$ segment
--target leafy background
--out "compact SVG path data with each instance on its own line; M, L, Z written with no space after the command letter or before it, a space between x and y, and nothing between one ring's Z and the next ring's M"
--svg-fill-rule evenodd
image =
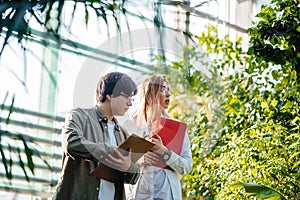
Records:
M273 1L270 5L262 7L261 12L257 15L258 21L247 31L250 35L250 47L246 54L242 51L240 38L236 41L230 41L228 35L220 39L215 27L209 26L207 31L197 37L199 45L206 53L198 54L196 46L190 46L183 50L182 61L173 63L167 66L180 72L172 76L173 88L182 88L186 79L192 87L185 90L191 90L198 108L184 118L189 124L189 130L192 146L194 165L193 172L183 178L185 195L190 199L196 199L200 196L206 199L300 199L299 169L300 165L299 146L300 139L299 132L299 64L299 11L299 1ZM204 63L212 74L209 78L206 74L195 70L191 60L204 60L205 56L212 59L212 63ZM179 111L173 108L175 115L180 118L180 113L187 113L183 110ZM211 106L203 105L203 97L210 101ZM178 90L178 95L183 92ZM162 67L161 72L165 71Z

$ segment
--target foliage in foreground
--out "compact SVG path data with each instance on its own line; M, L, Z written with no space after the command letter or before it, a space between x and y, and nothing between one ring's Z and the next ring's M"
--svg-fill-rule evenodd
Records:
M5 106L6 100L8 93L7 93L2 104L0 104L0 144L1 164L3 165L5 173L5 179L1 180L8 183L8 184L12 184L11 180L17 176L18 176L16 172L18 170L16 166L20 167L24 174L24 179L29 182L31 178L28 172L30 172L33 176L35 173L36 166L34 162L34 158L40 158L47 167L47 169L52 170L52 168L44 158L42 158L41 153L37 149L31 137L25 134L9 130L7 128L10 124L11 120L11 116L14 111L14 101L15 99L13 95L12 101L10 106ZM2 112L7 114L5 118L2 118Z
M4 38L4 42L1 45L0 56L7 44L9 44L11 36L16 36L21 46L26 49L24 41L30 37L35 38L42 36L32 32L36 32L35 28L44 30L48 35L46 35L43 41L47 45L47 38L54 36L58 42L60 39L60 29L62 25L71 28L73 20L68 24L62 24L61 16L64 12L63 11L67 4L73 6L73 10L71 14L73 19L79 6L83 6L85 11L83 17L86 24L88 24L90 15L95 14L98 19L102 19L108 25L108 19L111 15L115 20L117 28L119 28L118 17L117 13L121 13L124 14L126 10L124 6L125 1L121 0L110 1L96 0L77 1L53 0L49 1L41 0L26 0L20 1L0 0L0 36ZM37 27L31 25L35 23Z

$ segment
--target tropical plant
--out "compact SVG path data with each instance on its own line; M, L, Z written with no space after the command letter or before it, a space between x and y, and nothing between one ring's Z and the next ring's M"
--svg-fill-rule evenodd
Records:
M50 171L52 168L45 159L43 159L39 152L35 147L31 138L21 133L8 130L2 126L9 126L11 121L11 116L14 111L14 104L15 96L13 96L9 107L5 105L8 97L8 93L7 92L3 102L0 106L0 148L1 160L4 167L6 177L10 182L14 177L13 165L19 165L25 176L26 181L30 181L30 176L28 175L27 168L34 175L36 166L33 161L35 157L40 158ZM6 118L2 118L2 112L6 113ZM24 161L23 155L25 155L27 162Z
M61 15L64 13L63 10L66 4L73 5L73 10L71 14L73 19L76 12L77 7L83 6L85 10L83 18L84 18L87 25L92 11L99 19L104 20L108 27L108 17L112 16L115 20L117 28L119 25L117 13L125 13L125 9L124 7L125 1L121 0L110 1L94 0L80 1L50 0L52 1L38 0L26 0L22 1L0 0L0 12L1 16L0 21L0 34L4 39L0 54L1 55L5 47L9 43L9 39L13 36L17 37L20 44L26 50L25 46L26 39L35 39L40 38L47 45L47 39L55 37L58 43L62 39L59 31L62 25L71 28L73 20L68 24L62 24ZM33 28L34 27L42 31L42 33ZM38 27L33 26L34 22Z

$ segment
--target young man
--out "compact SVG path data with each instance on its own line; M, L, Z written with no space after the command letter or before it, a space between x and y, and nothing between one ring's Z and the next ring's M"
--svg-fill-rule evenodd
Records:
M123 116L132 104L132 98L137 92L137 87L130 77L125 74L117 72L111 72L100 78L97 87L96 94L97 104L95 108L85 109L78 108L70 111L67 116L65 122L62 132L62 145L63 149L62 172L61 177L58 183L53 199L72 200L76 199L81 200L85 199L92 200L108 200L112 199L119 200L125 199L124 188L124 183L135 184L139 176L139 168L135 163L131 162L131 151L126 155L122 154L117 147L128 137L127 133L118 123L114 116ZM105 164L122 172L121 181L112 183L89 174L100 162Z

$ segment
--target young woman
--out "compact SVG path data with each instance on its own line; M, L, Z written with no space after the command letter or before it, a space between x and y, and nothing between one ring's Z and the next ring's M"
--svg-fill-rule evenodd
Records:
M132 116L132 120L133 124L125 123L125 128L127 128L130 133L138 134L143 137L147 137L151 138L152 142L156 144L154 151L147 152L142 159L140 159L138 164L141 166L141 175L136 185L129 187L129 191L127 191L127 199L138 199L136 200L145 199L154 199L177 200L182 199L180 180L179 179L178 174L186 174L190 172L192 168L192 159L190 147L190 142L186 133L181 153L182 154L178 155L163 145L161 138L157 135L153 138L153 134L158 128L158 118L162 116L170 118L169 117L166 111L170 103L170 94L168 81L166 75L154 75L146 78L143 82L140 90L139 99L140 100L139 105L134 112ZM168 168L168 169L154 166L159 158L163 159Z

